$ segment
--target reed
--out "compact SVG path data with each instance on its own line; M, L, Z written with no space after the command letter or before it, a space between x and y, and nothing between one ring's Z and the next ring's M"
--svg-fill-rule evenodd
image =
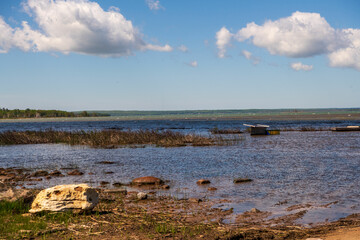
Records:
M210 128L210 132L213 134L239 134L244 133L241 130L237 129L219 129L216 127L211 129Z
M284 128L280 130L283 131L331 131L331 129L329 128L323 128L307 127L302 127L300 128Z
M0 145L31 144L39 144L62 143L72 145L87 145L96 148L115 148L120 146L133 145L153 145L161 147L199 146L228 145L229 141L222 138L214 137L208 137L195 134L185 134L171 131L145 130L141 130L133 131L129 130L125 131L119 130L82 131L75 131L71 132L65 131L57 131L50 129L42 131L8 131L0 133Z

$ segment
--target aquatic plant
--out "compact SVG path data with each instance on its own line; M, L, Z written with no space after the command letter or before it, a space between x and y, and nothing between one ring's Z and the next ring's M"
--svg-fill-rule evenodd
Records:
M237 129L219 129L216 127L211 129L210 128L210 132L213 134L239 134L244 133L241 130Z
M195 134L187 134L165 130L167 131L149 130L139 130L133 131L129 130L125 131L119 130L82 131L75 131L71 132L65 131L57 131L50 129L42 131L8 131L0 133L0 145L29 144L38 144L63 143L73 145L87 145L91 147L108 148L115 148L119 146L134 145L153 145L163 147L197 146L226 145L232 144L232 143L237 140L212 137L208 137Z

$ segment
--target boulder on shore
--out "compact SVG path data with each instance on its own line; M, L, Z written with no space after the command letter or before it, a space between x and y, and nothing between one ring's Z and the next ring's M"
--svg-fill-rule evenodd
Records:
M141 177L134 179L133 179L131 184L134 185L140 186L147 185L162 185L164 183L163 180L160 179L152 176L147 176L145 177Z
M70 210L91 210L96 206L99 201L98 193L95 189L90 187L86 184L74 184L70 185L60 185L50 188L42 190L36 197L32 204L31 208L29 212L34 213L44 211L53 211L58 212Z

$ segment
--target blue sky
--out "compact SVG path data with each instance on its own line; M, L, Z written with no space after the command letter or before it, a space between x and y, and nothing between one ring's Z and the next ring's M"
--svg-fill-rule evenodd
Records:
M360 107L360 0L333 1L329 0L305 1L229 1L121 0L66 0L5 0L0 2L0 106L11 109L18 108L77 110L153 110L287 108Z

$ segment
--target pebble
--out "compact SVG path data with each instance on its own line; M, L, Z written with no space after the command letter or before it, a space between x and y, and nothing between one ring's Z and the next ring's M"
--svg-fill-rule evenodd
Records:
M139 192L137 195L137 197L139 200L143 200L147 199L148 195L147 194L143 192Z
M257 213L261 212L259 209L253 208L249 211L252 213Z

